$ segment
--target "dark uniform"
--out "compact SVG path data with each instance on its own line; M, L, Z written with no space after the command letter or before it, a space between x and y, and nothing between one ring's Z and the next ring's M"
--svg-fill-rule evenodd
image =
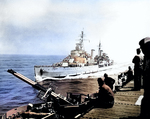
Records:
M109 86L111 89L112 90L113 90L113 86L115 82L115 80L113 78L109 77L108 76L105 72L104 77L106 78L104 80L105 84Z
M137 55L133 58L132 62L134 63L134 89L136 90L140 90L141 86L141 82L142 68L142 58L140 54L141 51L139 50L141 49L137 49Z
M144 92L144 96L142 100L141 107L141 118L144 119L150 119L150 38L148 37L147 37L143 39L139 42L141 48L144 55L144 59L143 70L143 84Z
M127 82L131 81L132 79L133 81L133 72L130 66L127 68L129 69L125 74L127 77Z

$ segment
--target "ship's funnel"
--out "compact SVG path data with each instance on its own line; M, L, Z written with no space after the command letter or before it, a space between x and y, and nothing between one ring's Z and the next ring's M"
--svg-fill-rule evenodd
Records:
M92 49L91 49L91 59L93 59L93 52L96 50Z

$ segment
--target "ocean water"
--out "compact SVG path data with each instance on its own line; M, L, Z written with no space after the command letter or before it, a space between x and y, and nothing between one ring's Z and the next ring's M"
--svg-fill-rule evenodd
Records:
M34 55L0 55L0 114L4 113L9 110L16 107L26 105L29 103L38 103L42 101L37 97L38 91L36 90L31 86L22 81L6 71L9 69L12 69L19 73L20 73L32 80L35 81L34 74L34 66L37 65L50 65L57 62L60 62L66 56L48 56L40 55L42 56ZM54 81L49 81L42 85L49 85L49 83L51 83L57 87L56 92L56 93L60 93L61 95L66 96L66 92L81 93L88 94L96 92L98 88L97 79L64 79L66 80ZM132 66L132 62L127 62L125 63L119 63L114 65L107 69L108 68L102 68L102 71L97 74L97 75L101 76L105 73L107 73L110 75L117 74L124 71L128 69L128 66Z
M8 69L12 69L19 73L20 73L29 78L35 81L34 74L34 66L37 65L50 65L54 63L54 62L58 62L62 60L65 56L46 56L28 55L0 55L0 113L3 113L13 108L23 105L25 105L31 102L32 103L40 102L40 100L36 97L38 93L38 91L33 88L29 85L15 77L11 74L7 72Z

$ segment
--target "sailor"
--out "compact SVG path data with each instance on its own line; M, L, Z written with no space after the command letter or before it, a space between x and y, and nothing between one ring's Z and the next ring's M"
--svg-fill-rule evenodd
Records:
M27 109L26 112L30 112L32 110L33 106L34 105L30 103L27 105Z
M150 37L145 37L147 38L143 38L139 43L141 49L144 55L144 59L143 70L143 84L144 92L144 96L142 100L141 107L141 119L150 119Z
M127 81L125 82L128 82L132 80L133 80L133 72L131 66L129 66L128 69L128 71L124 73L127 77Z
M99 86L99 90L97 96L98 94L97 103L96 105L103 108L109 108L113 107L114 103L114 94L109 86L105 84L104 80L102 78L98 78L98 81L97 79Z
M114 90L114 86L115 80L112 78L107 76L109 75L105 73L104 75L105 79L104 80L105 84L109 86L112 90Z
M134 57L132 61L133 64L134 62L134 89L136 90L140 90L141 86L141 81L142 69L143 59L141 55L140 56L141 51L139 47L136 51L137 51L137 55L135 56Z

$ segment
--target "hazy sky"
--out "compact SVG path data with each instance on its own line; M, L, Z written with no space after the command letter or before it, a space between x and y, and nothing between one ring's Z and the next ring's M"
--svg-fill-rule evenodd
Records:
M82 30L84 31L86 40L84 43L85 49L90 53L90 49L95 49L94 55L96 55L98 50L98 44L101 40L103 50L110 56L110 58L116 61L123 61L132 60L136 50L139 46L138 44L141 39L145 37L150 36L150 1L148 0L0 0L0 54L25 54L48 55L66 55L70 54L70 50L75 49L75 45L80 37L79 37Z

